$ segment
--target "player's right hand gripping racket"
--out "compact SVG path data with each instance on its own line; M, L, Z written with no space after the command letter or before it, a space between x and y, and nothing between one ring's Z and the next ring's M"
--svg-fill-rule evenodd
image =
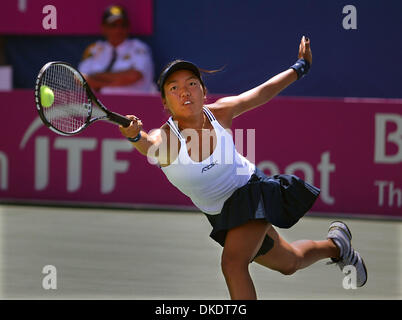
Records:
M63 62L49 62L42 67L37 77L35 89L35 103L41 119L45 125L55 132L62 135L73 135L79 133L92 123L98 120L107 120L125 127L129 126L131 122L128 118L107 109L96 97L80 72L70 65Z

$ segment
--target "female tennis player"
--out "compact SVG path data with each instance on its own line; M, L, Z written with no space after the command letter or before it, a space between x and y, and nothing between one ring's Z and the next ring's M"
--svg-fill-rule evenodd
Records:
M193 202L207 217L213 228L210 236L223 246L221 261L221 267L232 299L257 299L256 291L248 269L249 263L253 261L288 276L322 259L329 258L342 269L347 265L352 265L356 268L357 286L363 286L367 279L367 272L362 257L351 246L351 232L343 222L335 221L330 226L326 240L317 241L305 240L288 243L279 235L273 226L284 228L290 228L311 208L320 193L319 189L292 175L276 175L268 178L253 164L235 150L232 136L228 132L235 117L266 103L291 84L306 75L312 63L312 55L309 39L303 36L300 43L297 62L288 69L276 75L264 83L240 95L223 98L205 106L206 90L200 69L190 61L176 60L167 65L161 74L158 82L164 107L170 112L171 116L161 128L148 134L142 130L142 121L133 115L126 116L132 120L130 127L120 127L121 133L132 142L133 146L142 154L156 158L163 172L171 183L190 198Z

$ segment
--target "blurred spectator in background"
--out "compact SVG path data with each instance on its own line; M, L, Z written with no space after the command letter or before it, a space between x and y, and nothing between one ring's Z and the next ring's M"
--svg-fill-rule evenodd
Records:
M0 36L0 65L2 65L6 64L5 51L5 36L1 35Z
M129 39L129 19L127 13L121 6L114 5L107 8L104 13L102 19L102 31L106 40L102 40L92 44L87 47L78 68L83 74L89 84L93 89L102 93L121 94L150 93L157 92L157 88L153 81L154 73L154 68L151 51L147 44L137 39Z
M6 57L5 52L6 39L4 35L0 35L0 91L7 91L11 90L13 86L12 79L12 67L11 65L7 65L7 61Z

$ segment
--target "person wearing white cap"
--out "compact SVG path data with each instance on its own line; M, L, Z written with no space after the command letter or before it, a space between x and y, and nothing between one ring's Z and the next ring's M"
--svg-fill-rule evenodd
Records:
M102 19L102 30L105 40L98 41L88 46L84 52L82 60L79 64L78 68L93 89L103 94L124 94L153 93L157 91L154 81L154 67L151 49L148 45L138 39L129 39L129 19L126 10L120 6L114 5L107 8L104 12Z

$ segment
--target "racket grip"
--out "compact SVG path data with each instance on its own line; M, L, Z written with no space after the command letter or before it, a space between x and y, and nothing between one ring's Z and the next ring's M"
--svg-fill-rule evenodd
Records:
M124 127L128 127L130 124L132 120L131 120L127 118L126 117L114 112L110 112L108 115L108 118L112 121L123 126Z

